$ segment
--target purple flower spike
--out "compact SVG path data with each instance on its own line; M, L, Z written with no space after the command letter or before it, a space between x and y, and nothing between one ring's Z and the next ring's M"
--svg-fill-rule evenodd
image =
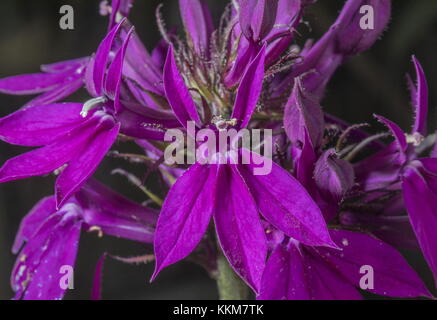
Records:
M239 21L244 34L247 39L254 42L258 42L265 38L270 32L275 24L278 5L278 0L239 0L240 8Z

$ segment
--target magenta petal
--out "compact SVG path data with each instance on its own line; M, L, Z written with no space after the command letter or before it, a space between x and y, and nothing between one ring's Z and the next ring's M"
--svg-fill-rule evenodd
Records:
M346 278L317 254L312 254L306 247L305 262L308 269L308 280L309 284L308 287L311 293L312 300L359 300L364 299L356 288L354 283L350 283Z
M82 125L75 128L67 135L42 148L36 149L18 156L7 161L0 170L0 182L4 182L36 176L48 174L62 166L77 155L77 153L81 151L89 136L95 130L92 128L93 122L87 122Z
M27 107L19 110L0 120L0 139L8 143L25 146L39 146L48 144L61 137L83 122L83 118L80 114L82 108L82 104L74 103L62 103L55 104Z
M229 61L230 65L225 77L224 80L225 85L229 88L236 86L240 81L249 64L259 52L260 48L259 44L249 42L246 38L240 38L237 52L237 56L235 61Z
M179 3L181 15L184 25L186 31L187 37L194 47L194 48L199 56L209 57L210 38L214 28L211 14L205 0L179 0Z
M115 39L119 31L125 20L122 20L120 23L113 27L113 28L106 36L99 46L94 58L93 71L93 78L94 86L97 95L102 95L104 79L111 49Z
M265 48L264 46L249 66L245 73L239 86L233 112L231 117L239 120L237 128L245 128L247 125L257 104L262 88L264 76Z
M108 70L108 73L104 84L105 88L105 93L108 97L114 101L114 108L117 113L121 109L120 102L120 90L122 78L123 63L124 61L126 50L130 38L134 30L133 26L129 31L125 39L121 48L117 52L113 61Z
M216 180L217 170L214 166L210 168L206 165L194 164L179 178L170 190L165 200L157 223L154 243L156 263L155 271L152 280L154 279L163 268L184 258L193 251L203 236L208 225L215 206L216 196Z
M92 179L90 179L75 196L83 209L83 217L86 223L90 226L96 226L100 228L104 234L108 234L114 236L146 243L153 243L154 227L158 216L158 212L154 210L140 205L129 200L98 182Z
M257 299L260 300L307 300L311 298L307 282L308 267L304 263L303 258L297 247L293 245L288 250L281 245L278 245L270 256L266 266L262 280L261 288L261 292Z
M150 119L129 110L124 107L121 112L117 116L117 120L121 123L121 127L120 132L124 134L132 137L141 139L164 140L165 130L165 126L164 129L158 120L154 119Z
M256 42L263 40L270 32L275 24L278 5L278 0L239 0L240 7L239 22L242 30L247 39Z
M56 184L56 194L57 206L61 207L66 200L79 189L94 172L117 138L120 128L120 124L117 124L109 130L102 129L93 136L90 136L90 141L82 151L76 157L69 161L68 166L65 168L57 179Z
M82 76L76 77L76 79L57 86L49 91L42 94L33 99L25 104L25 106L34 106L39 105L50 104L61 100L71 95L81 88L84 84Z
M54 63L49 64L41 65L41 71L49 73L56 73L63 72L69 70L78 69L86 65L90 58L88 57L82 57L84 58L79 58L70 60L62 61Z
M301 142L302 144L305 140L305 132L308 132L312 145L316 148L318 148L323 137L324 127L324 116L320 105L316 98L312 96L310 92L305 91L300 78L297 78L291 95L285 107L284 114L284 127L287 135L293 143Z
M427 120L428 110L428 86L423 68L414 55L413 58L413 62L416 70L417 80L417 90L416 87L413 93L412 92L413 107L415 111L415 121L412 134L413 133L417 132L423 135L426 135Z
M391 121L379 115L375 115L376 118L382 123L389 128L395 140L400 152L400 154L404 161L406 157L402 157L402 154L406 152L408 145L406 137L404 132L398 125Z
M254 165L241 165L239 168L263 216L273 225L289 236L307 245L320 246L328 246L337 247L331 240L324 218L321 211L317 205L302 185L292 176L282 168L273 162L271 173L264 175L254 175L252 172Z
M286 246L279 245L273 252L268 261L263 278L261 293L258 297L259 300L331 300L335 299L344 300L357 300L362 298L356 289L352 285L316 254L312 254L307 248L292 241Z
M90 178L76 197L84 208L92 208L95 210L105 211L112 215L131 220L146 225L155 225L157 220L158 214L156 210L138 204L128 199L99 182ZM85 213L83 218L87 219L87 214Z
M219 240L224 253L233 268L247 283L252 288L259 293L261 279L266 260L267 252L267 240L261 222L257 206L244 181L235 167L231 167L227 165L221 165L219 171L218 195L214 219Z
M47 219L44 223L28 242L20 254L14 267L11 278L12 287L16 294L15 299L36 300L50 300L61 299L65 293L65 289L60 288L60 279L65 275L60 272L62 266L69 266L73 267L75 263L81 227L81 222L75 213L64 212L60 212Z
M355 286L359 287L360 279L364 276L360 272L360 268L365 265L372 266L374 273L374 289L366 289L369 291L376 294L395 297L406 297L431 296L424 284L413 269L407 263L398 251L381 241L366 234L342 230L331 230L331 235L334 241L339 245L342 250L335 250L323 248L316 249L322 257Z
M187 122L192 120L199 124L200 120L195 104L181 76L177 67L172 46L170 46L168 52L166 62L164 68L164 85L166 96L175 115L180 122L185 127L187 127Z
M24 243L28 241L38 229L45 219L51 214L56 213L56 202L53 196L44 198L38 202L20 223L19 231L17 233L12 250L14 254L18 253Z
M437 200L437 159L429 158L413 162L411 166L407 167L405 171L402 186L404 199L411 223L423 253L436 279L437 279L437 211L436 198Z
M104 253L99 259L97 263L93 279L93 283L91 296L91 300L101 300L102 298L102 285L103 269L105 260L108 254Z
M28 74L9 77L0 79L0 93L20 95L28 95L40 93L47 91L56 87L60 82L64 82L67 77L71 75L71 71L60 73L46 73Z

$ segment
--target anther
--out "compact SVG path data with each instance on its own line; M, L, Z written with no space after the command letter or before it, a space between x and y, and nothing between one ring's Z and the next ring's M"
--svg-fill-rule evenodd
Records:
M83 118L87 117L87 116L89 112L90 111L101 104L107 102L107 100L106 98L102 96L103 97L99 97L91 99L85 102L81 111L80 114Z

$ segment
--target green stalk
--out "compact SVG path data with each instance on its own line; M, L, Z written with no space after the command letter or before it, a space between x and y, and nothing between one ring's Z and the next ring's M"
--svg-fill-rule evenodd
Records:
M223 254L219 251L217 261L217 283L219 294L220 300L247 300L249 292L248 288L245 284L234 271Z

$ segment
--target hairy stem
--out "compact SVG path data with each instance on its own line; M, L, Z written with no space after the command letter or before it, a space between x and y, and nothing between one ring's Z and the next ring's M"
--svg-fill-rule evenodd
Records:
M249 290L245 283L242 281L234 271L223 254L219 252L217 260L217 283L219 294L220 300L244 300L248 299Z

